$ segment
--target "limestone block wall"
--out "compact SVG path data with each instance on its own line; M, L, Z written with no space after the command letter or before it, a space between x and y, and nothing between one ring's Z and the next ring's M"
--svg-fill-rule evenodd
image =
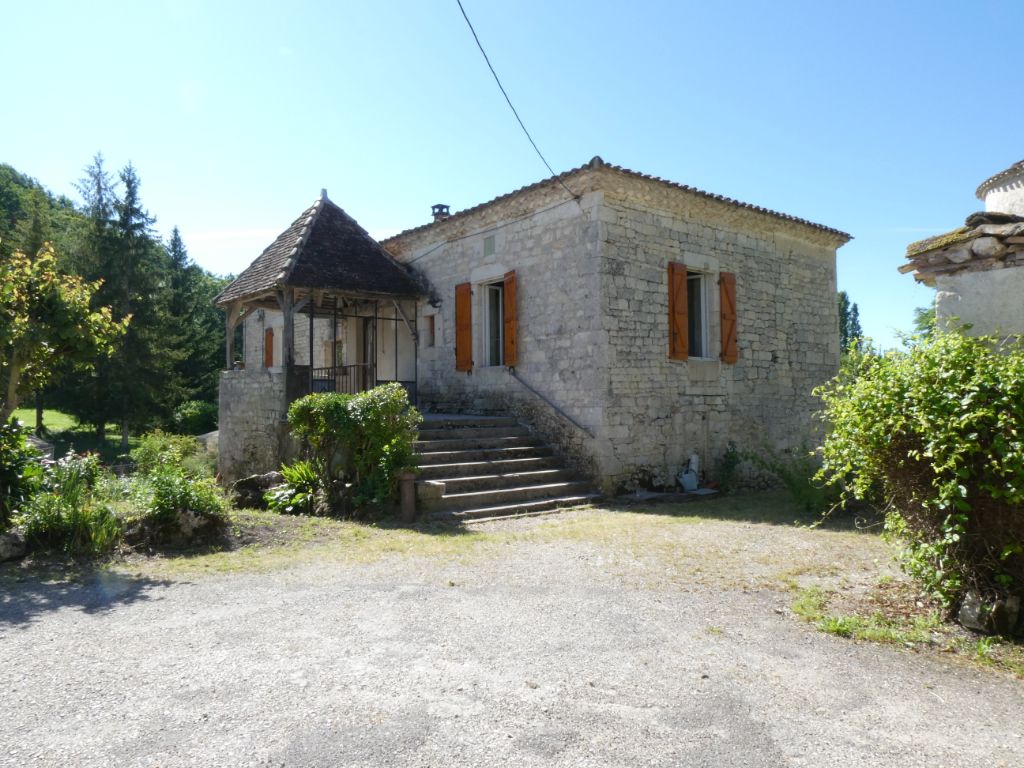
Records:
M507 271L516 271L519 358L517 373L545 396L560 404L577 421L597 428L601 423L602 386L606 341L599 314L598 250L596 213L600 195L584 195L579 202L566 198L565 190L555 190L550 199L537 201L540 211L526 218L517 218L515 209L488 211L489 218L478 219L450 240L425 239L398 253L399 259L410 262L429 279L437 306L422 302L419 314L418 386L421 408L436 411L484 412L516 408L534 398L501 366L484 366L483 285L501 279ZM455 352L454 286L465 281L474 284L473 311L474 369L469 373L455 371ZM427 325L432 321L434 330L432 347ZM485 255L485 238L495 238Z
M608 186L600 216L602 317L608 341L608 378L603 437L597 444L605 487L628 486L635 481L668 485L694 452L710 470L733 440L741 450L787 450L811 441L816 426L811 417L820 405L810 392L837 372L839 356L834 240L750 212L725 207L718 203L642 187L630 179L615 179ZM667 263L680 260L691 270L705 274L708 349L703 359L669 360ZM738 363L720 363L720 344L718 274L723 271L736 274Z
M226 484L240 477L278 469L282 458L282 447L287 443L285 373L281 370L258 368L234 371L223 371L221 375L219 401L219 473Z
M951 274L936 275L935 284L937 289L935 303L937 319L942 323L970 324L969 333L973 335L987 335L1024 334L1024 266L1009 266L985 271L962 271Z
M579 201L567 200L563 189L552 185L491 203L469 214L382 243L400 260L422 272L436 293L420 310L419 388L421 405L430 410L471 412L512 411L556 444L608 492L638 484L670 484L694 451L711 468L732 440L743 450L796 448L813 440L818 402L810 392L838 370L839 350L835 258L842 237L605 168L571 180L581 193ZM519 362L516 373L585 428L576 428L526 391L505 368L476 365L470 374L454 371L454 288L467 280L477 286L497 278L515 269L518 286ZM708 349L703 359L669 360L667 263L680 261L706 275ZM739 359L736 364L721 364L717 276L722 270L736 274ZM481 340L480 297L474 295L474 340ZM478 345L473 360L484 359Z

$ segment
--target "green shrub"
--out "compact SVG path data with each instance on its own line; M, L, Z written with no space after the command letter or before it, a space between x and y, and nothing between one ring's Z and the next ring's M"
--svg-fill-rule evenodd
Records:
M197 435L212 431L217 428L218 414L218 405L209 402L190 400L183 403L176 408L173 414L174 429L180 434L191 435Z
M13 418L9 423L0 423L0 533L9 527L11 519L41 486L43 471L39 461L39 453L27 441L28 431Z
M310 461L317 474L320 492L328 511L337 514L363 513L368 506L385 504L393 500L397 486L397 473L415 467L414 444L422 417L409 403L405 389L398 383L389 383L359 394L325 393L311 394L292 403L288 417L294 431L306 444Z
M719 460L716 467L717 482L721 491L727 493L735 490L738 484L739 470L743 457L734 442L730 441L725 451Z
M949 608L967 588L986 595L1024 594L1024 345L936 330L926 338L914 339L906 351L878 355L855 353L850 372L819 389L829 429L822 451L823 463L820 477L843 490L844 498L870 499L886 505L888 531L904 544L904 566Z
M140 438L139 445L129 453L138 473L148 475L162 468L169 467L205 474L199 468L204 465L190 460L199 455L202 445L193 437L168 433L156 429Z
M27 502L23 512L15 521L24 528L26 541L29 546L53 550L72 555L97 555L110 551L119 541L121 530L120 522L107 504L93 493L103 473L98 458L93 455L78 456L70 453L46 468L42 489Z
M264 497L269 509L280 513L297 514L313 514L317 509L318 492L320 485L315 466L309 461L301 460L281 467L284 483L268 491Z
M157 468L147 475L134 478L132 493L134 511L126 518L127 538L132 543L144 543L156 545L185 543L198 536L208 537L221 532L226 524L226 503L213 478L192 478L179 467L165 465Z

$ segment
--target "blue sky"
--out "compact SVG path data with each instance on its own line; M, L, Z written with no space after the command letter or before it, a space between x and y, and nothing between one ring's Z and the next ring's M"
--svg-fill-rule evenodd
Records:
M850 231L856 239L839 251L839 285L859 304L864 330L886 347L911 326L914 307L930 303L931 291L896 273L907 243L957 226L980 205L973 191L983 179L1024 157L1024 110L1011 31L1024 27L1024 2L632 2L463 2L518 111L552 166L559 171L580 165L597 153L610 162ZM435 201L462 209L548 176L498 92L453 0L374 2L209 2L182 0L83 3L36 0L4 7L6 74L0 136L0 159L68 196L94 153L102 151L112 169L133 161L143 179L142 197L164 235L177 223L193 259L221 274L240 271L323 189L378 238L425 222Z

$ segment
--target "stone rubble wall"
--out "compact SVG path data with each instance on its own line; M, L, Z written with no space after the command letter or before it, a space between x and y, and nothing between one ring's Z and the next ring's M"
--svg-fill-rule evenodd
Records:
M287 447L287 404L285 392L285 375L283 370L259 368L222 372L220 382L219 415L219 473L224 484L252 474L268 472L279 468L283 455L282 445Z

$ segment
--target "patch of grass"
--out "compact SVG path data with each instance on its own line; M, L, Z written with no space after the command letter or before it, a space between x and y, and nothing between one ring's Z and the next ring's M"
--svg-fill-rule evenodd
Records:
M55 446L55 456L62 457L71 449L78 453L96 453L104 464L118 463L124 459L124 453L121 449L120 426L112 423L107 425L106 437L103 441L97 438L92 427L79 424L73 416L57 410L44 409L44 437ZM35 426L35 408L22 408L14 410L14 416L31 428ZM129 450L138 447L139 437L129 436Z
M936 605L916 598L910 585L888 583L877 585L876 590L855 600L846 599L839 593L811 587L799 591L791 606L793 612L823 632L852 640L903 646L912 649L937 651L969 664L1003 670L1024 679L1024 646L1006 638L988 637L979 638L958 625L944 620Z
M445 561L506 556L512 547L563 547L600 565L600 574L651 589L692 588L699 585L730 589L764 588L784 591L795 590L810 583L834 583L849 570L877 572L877 560L889 557L887 546L876 536L853 531L812 529L795 520L800 517L784 492L738 496L697 503L654 504L641 507L592 507L544 517L505 521L461 528L426 526L411 530L383 525L367 525L329 519L249 511L232 512L230 545L218 552L205 552L144 563L142 567L160 574L279 569L314 561L371 562L387 557L412 557Z
M372 563L391 556L416 557L439 560L463 560L478 554L481 548L495 541L490 534L452 529L411 529L370 525L327 518L296 515L281 515L267 511L245 510L230 513L229 529L232 533L232 545L215 551L206 551L156 558L131 557L113 567L134 572L141 570L153 575L177 578L207 573L265 572L303 565L309 562Z
M50 434L73 429L77 427L77 420L70 415L53 409L44 409L43 414L44 429ZM36 416L35 408L20 408L15 410L13 415L30 428L34 428Z

